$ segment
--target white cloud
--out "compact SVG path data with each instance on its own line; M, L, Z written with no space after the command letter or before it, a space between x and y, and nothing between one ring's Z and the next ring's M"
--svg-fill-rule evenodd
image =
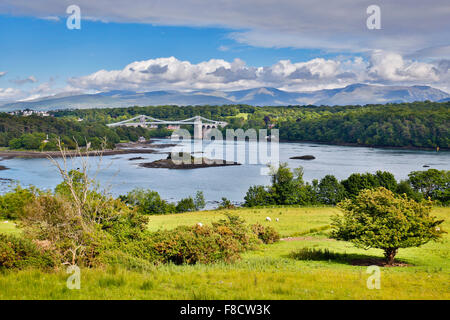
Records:
M0 78L6 75L8 73L5 71L1 72L0 70Z
M405 59L400 54L380 51L375 51L367 62L362 57L329 59L317 58L304 62L293 63L289 60L281 60L270 66L251 67L238 58L231 62L219 59L213 59L195 64L188 61L181 61L174 57L153 59L131 63L120 70L101 70L86 76L71 78L67 81L72 87L87 90L97 90L102 91L120 89L143 91L166 89L185 90L207 89L230 90L269 86L295 91L342 87L349 84L360 82L399 84L430 84L443 87L443 82L447 77L449 64L442 60L436 64L426 63Z

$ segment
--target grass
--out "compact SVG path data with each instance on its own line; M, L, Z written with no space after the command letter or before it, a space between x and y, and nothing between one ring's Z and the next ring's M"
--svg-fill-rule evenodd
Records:
M36 270L0 271L0 299L450 299L450 238L447 233L442 242L429 243L419 248L400 249L397 259L412 266L406 267L381 268L381 290L368 290L366 284L367 278L366 267L351 265L349 261L355 258L369 258L382 257L382 251L376 249L364 250L355 248L350 243L328 240L330 216L338 212L335 208L272 208L268 209L241 209L232 211L251 223L269 224L277 229L283 237L301 237L293 241L282 241L275 244L261 246L258 250L245 253L240 261L234 264L221 263L212 265L177 266L169 265L158 266L147 272L137 272L114 267L81 270L81 290L69 290L66 286L67 275L64 270L52 272L43 272ZM222 218L225 211L200 212L150 217L149 230L174 228L179 225L201 223L207 224ZM339 259L324 259L320 253L318 259L298 260L290 255L294 252L326 252L325 257L339 257ZM443 228L450 232L450 208L434 208L433 214L445 220ZM13 225L0 223L0 232L18 232ZM271 217L272 222L264 221L267 216Z

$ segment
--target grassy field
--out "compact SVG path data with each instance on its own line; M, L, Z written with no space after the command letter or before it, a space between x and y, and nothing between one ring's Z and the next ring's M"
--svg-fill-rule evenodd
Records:
M283 238L294 237L291 241L284 241L271 245L261 246L258 250L245 253L239 262L232 264L224 264L185 266L164 265L156 267L150 272L132 272L119 267L111 267L103 269L81 269L81 290L70 290L66 288L67 275L64 270L44 273L36 270L0 271L0 299L450 299L450 238L447 233L440 243L430 243L418 248L400 249L397 259L410 265L406 267L381 268L381 289L369 290L366 285L367 278L366 267L351 265L350 260L357 258L382 257L382 251L374 249L368 250L356 249L350 243L328 240L330 216L338 212L335 208L274 208L270 209L241 209L233 211L250 223L270 224L278 230ZM200 223L207 224L224 217L225 211L207 211L202 212L150 217L149 230L174 228L179 225ZM290 252L306 247L311 248L326 248L333 252L348 254L348 261L298 261L289 257ZM434 208L433 214L446 220L443 227L446 231L450 230L450 208ZM0 221L0 232L18 232L10 222L6 224ZM264 221L267 216L271 217L272 222Z

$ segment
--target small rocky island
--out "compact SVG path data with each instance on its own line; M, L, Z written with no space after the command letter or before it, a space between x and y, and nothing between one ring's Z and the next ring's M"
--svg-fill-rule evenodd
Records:
M179 152L177 158L172 160L172 153L170 153L166 159L162 159L147 163L142 163L138 165L146 168L157 168L180 169L190 169L201 168L216 167L229 166L240 165L240 163L227 161L220 159L209 159L205 157L197 158L188 153Z
M304 155L302 156L298 156L290 157L290 159L303 160L312 160L316 158L312 155Z

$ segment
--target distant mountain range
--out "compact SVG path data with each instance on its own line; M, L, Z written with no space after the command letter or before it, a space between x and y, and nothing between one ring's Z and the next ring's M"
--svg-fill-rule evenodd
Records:
M67 93L60 95L51 96L34 100L9 103L0 106L0 111L8 111L28 109L39 110L76 109L115 107L127 107L137 105L141 106L154 105L202 105L247 104L257 106L308 105L353 105L376 104L410 102L427 100L444 102L450 100L450 94L429 86L386 86L362 84L353 84L343 88L319 90L306 92L289 92L270 87L266 87L235 91L220 91L206 90L189 92L171 91L164 91L138 92L119 90L90 94Z

